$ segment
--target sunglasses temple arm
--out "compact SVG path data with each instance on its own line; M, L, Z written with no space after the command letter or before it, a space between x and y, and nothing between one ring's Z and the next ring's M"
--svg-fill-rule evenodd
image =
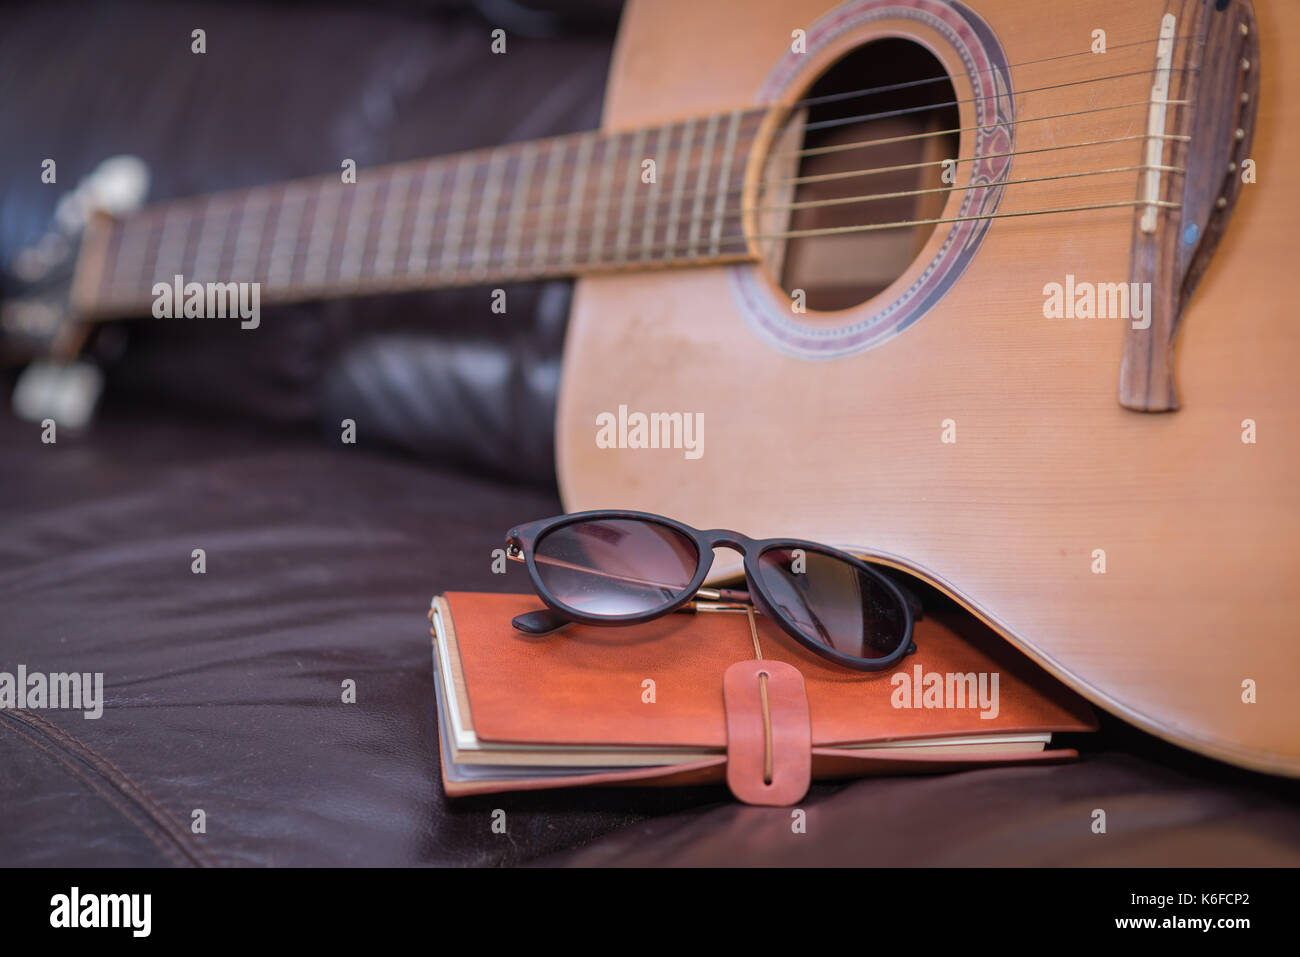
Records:
M736 609L753 605L748 592L734 589L701 589L693 600L675 611L679 613L695 613L701 611ZM538 637L554 633L573 623L573 619L559 612L548 608L520 615L511 620L514 628L529 635Z
M559 559L538 556L535 560L541 565L581 572L586 575L595 576L632 585L638 585L658 589L671 589L679 586L644 578L620 574ZM516 547L510 546L507 552L507 560L524 563L526 560L522 551Z
M914 591L905 585L891 578L891 579L903 596L910 608L914 619L919 620L924 617L924 607L921 601Z

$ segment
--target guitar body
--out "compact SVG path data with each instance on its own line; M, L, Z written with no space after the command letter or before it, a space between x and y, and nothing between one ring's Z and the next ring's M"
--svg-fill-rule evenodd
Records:
M1045 286L1067 280L1128 281L1135 233L1134 208L994 220L959 277L917 320L868 348L800 354L766 330L755 302L787 307L791 300L760 263L600 276L579 280L566 349L556 445L566 508L620 507L657 511L699 527L731 527L755 537L796 536L845 545L912 573L956 598L1040 664L1099 706L1184 747L1249 768L1300 776L1300 482L1300 324L1288 284L1296 245L1291 159L1300 153L1300 60L1284 51L1285 37L1300 35L1300 6L1286 0L1257 0L1260 93L1250 154L1257 166L1183 315L1174 353L1179 409L1161 413L1130 411L1116 400L1126 320L1045 318ZM959 99L970 100L972 86L952 43L923 16L887 15L827 30L836 9L874 10L873 0L753 0L743 5L685 0L634 0L626 11L607 96L605 126L614 129L760 105L776 86L793 102L839 55L878 36L910 36L946 65ZM1117 47L1157 35L1163 11L1190 5L1149 0L1044 3L1039 0L970 0L1012 66L1016 115L1065 115L1101 104L1099 87L1071 83L1103 69L1136 74L1108 83L1104 96L1122 104L1150 98L1155 46ZM1017 125L1011 177L1044 178L1083 162L1100 167L1132 165L1141 148L1134 141L1095 147L1086 158L1051 146L1146 133L1148 114L1139 108ZM599 448L596 418L623 405L632 410L704 414L703 454L693 459L678 449ZM790 315L804 329L843 330L914 284L947 235L942 225L894 284L853 309ZM1007 188L1002 211L1085 204L1100 194L1084 177ZM1087 48L1095 28L1104 28L1115 52L1042 62L1053 55ZM809 31L803 61L790 61L792 30ZM933 4L937 0L897 0L894 9ZM954 217L962 198L954 193L942 209ZM961 105L961 127L974 125L968 101ZM961 133L961 156L974 147L970 129Z

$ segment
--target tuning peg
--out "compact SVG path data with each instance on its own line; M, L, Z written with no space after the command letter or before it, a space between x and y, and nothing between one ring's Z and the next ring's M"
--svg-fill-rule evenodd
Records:
M107 158L82 180L74 190L60 199L55 212L56 223L66 232L73 233L83 228L92 213L97 211L119 216L139 208L147 197L150 180L149 168L143 160L130 154Z
M103 387L103 373L88 361L59 362L39 360L29 363L18 377L12 397L12 409L18 417L31 422L40 422L49 418L65 428L78 429L88 424L93 415Z

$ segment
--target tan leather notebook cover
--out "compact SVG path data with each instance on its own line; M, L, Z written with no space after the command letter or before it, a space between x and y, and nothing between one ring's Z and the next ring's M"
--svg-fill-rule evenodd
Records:
M515 631L510 623L513 616L543 607L535 596L449 592L434 602L447 662L442 662L435 630L435 668L439 670L444 780L448 794L586 783L692 783L716 779L728 745L721 679L729 664L757 657L748 616L733 612L674 614L643 625L610 628L575 626L539 639ZM1091 707L972 617L956 613L917 621L914 638L918 651L887 672L858 673L818 658L759 615L754 619L763 658L791 664L804 675L814 751L814 776L825 777L885 770L939 770L983 764L1074 757L1074 751L1042 749L1048 732L1089 732L1097 727ZM481 765L466 777L469 764Z

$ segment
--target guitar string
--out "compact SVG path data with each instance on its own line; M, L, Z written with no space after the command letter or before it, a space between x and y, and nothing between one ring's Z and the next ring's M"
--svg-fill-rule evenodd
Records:
M1164 208L1178 208L1181 204L1158 201L1133 200L1123 202L1105 203L990 214L967 217L954 217L899 221L886 223L790 231L752 235L742 232L720 235L716 243L719 255L734 255L727 248L739 243L747 249L749 242L785 238L807 238L857 232L876 231L988 219L1040 215L1122 207L1152 205ZM649 253L671 253L673 257L684 251L689 254L683 258L714 258L707 250L716 244L710 239L681 239L675 242L634 243L629 245L625 256L617 260L598 255L609 250L602 234L600 247L595 249L597 236L593 229L579 233L585 241L578 245L587 252L553 262L551 256L544 257L537 270L521 269L522 264L496 263L495 270L512 274L525 275L567 267L630 264ZM1149 167L1140 165L1024 179L1024 183L1143 170ZM454 272L467 271L480 265L474 255L474 244L461 243L455 258ZM1021 185L1022 181L1012 180L948 187L937 190L943 192ZM528 230L521 230L521 245L525 246L537 239L538 233ZM747 209L730 210L722 217L722 221L728 222L738 219ZM324 279L318 284L322 287L347 285L338 279ZM285 283L288 288L309 287L313 284L303 281ZM234 247L230 244L225 244L219 262L224 265L227 253ZM480 268L494 269L491 251ZM872 194L861 201L890 198L889 194ZM1160 170L1175 173L1183 172L1182 168L1161 166ZM715 217L707 214L689 220L712 221ZM552 245L556 232L545 238L547 245ZM901 195L912 195L932 190L907 191ZM433 248L439 252L446 251L440 243ZM435 271L430 270L416 275L433 275ZM844 198L837 202L850 202L856 198ZM491 236L495 237L497 231L494 226ZM119 288L120 283L113 283L113 289ZM218 267L220 273L224 275L227 271ZM331 257L336 244L331 244ZM157 276L148 276L151 283ZM498 245L492 242L492 252ZM400 280L396 274L390 278Z
M804 238L903 228L925 225L949 224L993 219L1010 218L1139 206L1153 206L1165 209L1176 209L1181 207L1181 203L1166 201L1131 200L1125 201L1087 204L1022 211L1014 211L959 217L949 217L903 221L880 224L861 224L849 226L786 231L777 233L755 235L749 238L757 241L786 238Z
M1182 203L1158 200L1131 200L1122 202L1086 204L1045 210L1012 211L961 217L945 217L880 224L861 224L850 226L785 231L751 237L754 242L778 239L805 238L867 232L927 225L931 226L994 219L1004 219L1021 217L1139 206L1147 208L1179 209ZM1204 47L1196 66L1191 68L1167 68L1170 72L1199 73L1203 65ZM1157 134L1137 137L1146 140L1154 138L1190 141L1190 136ZM1180 15L1185 9L1185 0L1180 0ZM1155 73L1158 68L1146 72Z
M982 96L952 100L893 110L869 113L804 124L804 131L832 128L853 123L892 118L922 111L998 99L1005 94L990 94ZM1155 74L1158 70L1153 69L1088 78L1033 88L1014 90L1017 96L1031 93L1058 90L1068 87ZM1186 67L1170 67L1171 72L1194 72L1200 68Z
M621 134L614 134L608 138L603 140L600 145L606 146L607 151L610 144L618 145L618 152L612 155L606 154L601 158L604 163L612 161L616 162L633 157L631 152L624 154L622 149L626 144L619 142L615 144L615 141L621 138ZM1074 85L1107 81L1113 79L1145 75L1155 72L1153 70L1122 74L1097 77L1076 81L1064 85ZM966 100L950 101L946 103L932 104L913 109L928 109L942 107L958 103L977 102L988 97L980 97ZM437 214L444 213L455 205L455 199L449 199L444 206L440 198L438 204L432 211L438 219ZM853 119L864 122L874 118L886 118L892 114L886 113L866 114ZM1083 110L1055 115L1051 118L1065 118L1099 110ZM1049 117L1032 117L1021 120L1008 121L1008 124L995 124L989 128L1019 122L1047 119ZM699 143L699 138L693 138L689 141L678 145L691 149ZM248 192L261 191L256 188L252 191L245 191L236 195L231 205L238 203ZM535 210L539 211L545 207L540 204L525 207L524 212ZM1057 88L1055 87L1041 87L1017 92L1026 93ZM552 209L568 205L568 200L564 202L556 202L550 205ZM451 161L453 157L439 157L428 162ZM695 191L682 198L689 199L699 195L701 191ZM717 195L706 190L702 192L706 198ZM600 136L598 132L577 135L581 136ZM706 168L711 172L715 168L711 165ZM1115 109L1121 107L1105 107L1104 109ZM1134 106L1141 105L1150 105L1149 104L1133 104ZM211 199L209 199L209 209L211 205ZM927 135L938 135L936 134L923 134Z
M996 219L1015 218L1123 208L1153 206L1164 209L1181 209L1181 203L1168 201L1128 200L966 216L949 217L791 231L752 235L744 233L730 234L719 239L721 247L736 243L744 248L731 252L719 252L718 257L749 259L748 242L793 238L807 238L931 225L952 224ZM639 265L641 260L626 256L618 259L585 259L581 257L539 264L531 263L529 267L509 270L510 275L522 279L572 271L590 271ZM473 273L477 269L485 269L491 275L492 265L478 266L472 261L467 262L460 256L452 278L465 277L465 285L480 281ZM315 284L291 283L285 288L345 288L349 283L331 280ZM649 247L675 251L689 246L687 240L671 244L653 244ZM434 279L434 273L416 273L414 279ZM672 258L660 260L659 265L675 262ZM687 256L683 260L689 262L697 258ZM363 282L351 285L363 286Z
M1049 215L1153 205L1163 209L1178 209L1182 204L1168 201L1129 200L958 217L951 217L750 235L743 233L731 234L720 239L721 246L737 243L743 248L730 252L720 252L719 256L726 259L750 260L748 242L793 238L806 238L930 225L953 224L986 220ZM484 276L477 274L481 269L487 277L493 274L491 265L480 266L459 256L454 271L440 275L431 270L380 279L362 276L351 282L333 279L291 281L269 291L265 297L269 301L281 296L288 298L299 292L353 289L481 284ZM642 261L629 256L617 259L572 259L529 264L509 270L509 275L520 281L532 278L614 269L642 265ZM132 289L116 301L111 295L100 298L111 306L118 302L134 303L147 300L139 289ZM688 245L686 240L667 246L675 251ZM677 260L670 258L659 261L658 265L669 264ZM681 261L694 261L691 256ZM666 244L653 244L657 248Z
M899 167L888 167L871 170L850 171L833 174L827 174L821 177L797 177L782 181L764 180L761 185L767 186L777 184L820 181L825 179L846 178L856 175L869 175L873 173L895 171L900 169L919 168L928 165L941 165L945 162L941 160L927 164L909 164ZM544 212L547 208L545 203L534 205L525 204L520 211L520 245L536 244L544 239L549 242L549 237L543 237L538 233L531 231L522 224L527 222L529 212ZM979 158L994 158L1000 156L1011 156L1031 152L1046 152L1058 149L1070 149L1093 145L1100 145L1110 142L1118 142L1128 139L1147 139L1146 135L1124 138L1118 138L1110 140L1100 140L1076 144L1068 144L1064 146L1047 148L1035 151L1022 151L1003 154L989 154L984 157L957 157L954 162L969 162ZM606 162L623 159L622 152L623 143L619 142L616 135L602 142L610 156L601 158ZM723 191L697 190L690 196L679 197L678 201L692 198L702 192L704 196L718 197L721 203L721 197L743 191L743 185ZM1134 73L1091 78L1057 86L1077 85L1083 83L1099 82L1122 77L1143 75L1154 71L1139 71ZM698 240L688 243L684 242L676 245L681 246L712 246L716 243L724 244L730 241L730 237L723 237L719 236L716 240L711 237L706 241ZM644 203L640 204L640 208L644 210L654 209L659 210L663 208L659 199L654 197L648 197ZM218 263L223 263L231 249L237 247L237 242L223 241ZM686 218L685 225L691 226L698 222L704 222L714 220L716 216L693 215ZM491 219L491 231L489 238L495 235L497 224L504 211L499 211ZM645 254L647 247L643 242L633 245L627 252ZM710 163L699 171L705 175L705 179L711 179L715 168L714 164ZM1044 119L1048 117L1033 117L1009 121L1007 125L1012 123L1027 122ZM439 196L438 204L433 211L436 219L440 218L435 214L445 211ZM588 193L584 192L581 202L581 208L586 209ZM149 240L153 238L151 232L149 237L142 241L147 243L145 253L153 245ZM669 131L670 149L671 151L672 125L666 125L663 129ZM686 148L689 155L689 147L694 146L694 141L684 141L682 145ZM573 201L570 196L565 203L553 203L552 208L563 205L567 205ZM248 193L253 191L246 191L241 197L244 203L248 203ZM460 221L470 221L477 217L465 216ZM1111 109L1124 108L1128 104L1115 107L1105 107L1100 109ZM212 201L208 199L205 211L211 209ZM1055 118L1061 118L1075 114L1058 114ZM1199 64L1197 68L1186 68L1186 72L1192 72L1199 68ZM1180 105L1188 101L1169 101ZM1085 110L1078 113L1095 112L1100 110ZM334 243L331 243L329 252L332 252ZM617 147L618 152L614 153L612 147ZM405 208L401 219L405 220ZM453 197L447 208L455 201ZM161 256L161 248L156 253ZM147 261L148 256L140 257ZM154 261L157 267L157 254ZM161 246L161 234L158 241ZM974 102L973 101L955 101L957 102ZM373 206L370 213L373 217ZM601 201L598 196L597 205ZM226 215L231 214L229 208ZM533 193L530 189L529 198ZM1174 139L1178 137L1164 137ZM269 199L265 203L269 206ZM928 106L921 109L934 107ZM270 188L265 188L268 193ZM632 208L637 208L635 203ZM915 222L920 225L920 220ZM1137 106L1143 104L1131 104ZM607 204L612 201L606 200ZM1041 88L1048 89L1053 87Z
M947 74L931 78L837 93L805 98L793 103L792 108L798 108L839 101L946 81L951 82L951 76ZM1105 55L1094 53L1091 49L1009 64L1005 68L997 66L968 71L966 75L999 72L1073 57ZM1133 47L1148 45L1160 42L1158 38L1108 46L1106 52ZM1192 35L1183 35L1172 38L1175 42L1197 39Z
M753 234L743 232L731 233L718 237L718 254L705 254L705 258L748 258L749 243L779 239L819 237L986 220L1060 214L1129 207L1153 206L1164 209L1180 209L1181 203L1165 201L1128 200L965 216L945 217ZM487 262L479 264L472 247L458 250L450 278L470 274L478 270L504 272L520 277L551 274L568 270L610 268L638 264L638 256L651 249L674 254L661 262L672 262L680 251L712 245L712 241L682 240L671 243L638 244L629 247L625 256L618 258L593 257L590 247L587 255L557 260L547 257L540 263L534 260L526 266L501 263L494 267L489 253ZM333 278L311 282L306 279L284 283L280 288L289 290L362 287L369 283L401 284L403 279L434 279L437 272L428 270L380 280L376 277L362 277L353 284ZM963 186L955 189L990 188L1012 183L994 182ZM105 298L112 302L114 292L122 287L116 282ZM127 296L143 295L138 287L125 290ZM688 254L684 259L690 261L701 256ZM737 215L731 214L723 219L734 220ZM157 277L149 277L150 288ZM737 244L741 249L728 249ZM1098 174L1110 171L1093 171Z
M1146 70L1131 73L1110 75L1084 79L1054 86L1035 88L1016 92L1025 93L1054 89L1065 86L1102 82L1109 80L1150 74L1155 70ZM607 154L602 157L602 162L617 161L632 157L631 152L625 157L622 152L623 143L617 141L620 134L615 134L601 143L606 146ZM962 100L958 100L909 108L908 112L912 112L983 100L989 97L979 97ZM865 114L852 118L846 118L845 122L850 121L866 122L872 119L887 118L897 114L894 110L873 114ZM454 204L454 198L444 208L441 203L432 211L436 214L443 212ZM617 145L619 152L613 155L609 155L609 145ZM693 139L683 144L688 149L696 145L696 141ZM805 130L813 128L813 124L805 124ZM247 191L236 197L237 201L248 193ZM540 207L526 207L525 212L529 209L536 209ZM208 200L209 209L212 203ZM706 197L711 194L704 192Z
M1157 200L1130 200L1119 202L1094 203L1047 209L993 213L974 216L943 217L902 221L879 224L866 224L785 231L751 236L750 241L763 241L779 239L806 238L848 234L928 225L932 226L995 219L1000 219L1139 206L1172 209L1181 208L1181 203ZM1148 140L1154 138L1190 141L1190 136L1157 134L1118 138L1109 142L1133 139ZM1191 68L1167 68L1171 71L1199 73L1204 61L1204 48L1196 67ZM1059 147L1051 147L1038 150L1029 150L1021 152L1051 152ZM900 168L915 168L929 164L912 164ZM821 178L801 178L805 182L816 181ZM791 181L801 181L797 176ZM1143 73L1155 73L1154 69ZM806 123L805 130L811 127ZM836 121L835 125L844 125Z
M761 182L765 186L827 181L944 165L946 160L846 171L807 177L795 177L782 180L767 179ZM1079 143L1032 149L954 158L950 161L959 164L981 159L1000 158L1089 147L1151 138L1144 134L1131 136L1090 141ZM558 226L545 236L534 228L527 215L531 211L544 211L541 206L526 207L520 219L520 246L535 244L539 241L549 243L564 230L562 226ZM643 204L633 204L632 211L639 213L648 212L652 204L657 214L674 205L686 205L686 201L700 192L682 195L677 200L649 199ZM703 223L712 221L715 217L707 212L696 215L686 215L681 218L681 224L688 227L695 222ZM461 225L478 220L471 213L456 218L454 225L449 217L435 217L435 221L441 221L444 226ZM722 191L714 190L703 190L704 196L715 197L721 192L725 196L733 196L744 191L744 183ZM224 262L238 245L237 241L222 242L220 261ZM498 226L504 214L491 217L490 227L494 236L498 230ZM1058 178L1087 175L1099 175L1112 170L1106 169L1066 175ZM1173 134L1163 134L1159 138L1185 142L1190 137ZM630 251L643 252L647 245L643 243L634 243ZM583 195L581 208L597 205L586 202L591 193L587 192ZM1145 166L1112 168L1117 171L1145 169ZM1054 177L1032 178L1026 182L1045 181ZM712 239L705 241L697 241L696 245L712 245ZM711 178L713 171L720 167L711 165L707 169ZM912 191L909 195L918 195L929 190ZM892 198L893 194L884 194L878 198ZM557 206L570 205L566 202L553 204ZM1010 181L1004 185L1011 185L1016 181ZM984 185L1000 185L995 182ZM734 212L729 212L729 216L735 216Z
M850 226L799 230L789 230L782 232L747 237L742 230L741 234L734 236L716 236L711 238L710 243L715 248L720 248L734 240L746 244L750 241L761 241L775 239L795 238L838 235L848 233L912 227L924 225L937 225L949 223L969 222L987 219L1020 217L1057 214L1131 206L1155 206L1165 208L1178 208L1181 204L1161 201L1136 200L1116 203L1097 203L1074 206L1045 209L986 214L977 216L938 218L878 224L862 224ZM986 97L958 100L943 104L929 104L907 110L887 111L875 114L865 114L854 117L842 118L805 125L805 130L835 127L855 122L864 122L873 119L904 115L922 110L940 108L944 106L955 106L965 102L975 102ZM924 85L945 80L951 81L951 77L943 76L924 81L912 81L907 83L836 94L826 97L808 98L797 103L795 107L817 105L821 103L837 101L889 91ZM1087 175L1103 175L1109 172L1129 172L1143 167L1122 167L1109 170L1090 171L1072 174L1061 174L1050 177L1038 177L1017 181L1005 181L1000 184L996 183L986 184L990 186L997 185L1007 186ZM1129 76L1137 76L1154 73L1155 69L1126 74L1120 74L1107 77L1100 77L1015 92L1024 93L1055 89ZM1009 65L1006 69L1012 69L1018 66L1026 66L1038 62L1063 59L1083 55L1096 55L1090 50L1069 54L1064 54L1035 61L1025 61L1019 64ZM824 205L835 203L854 202L855 198L841 198L836 200L807 203L791 204L790 208L805 208L811 205ZM494 245L491 241L495 235L499 214L493 216L487 238L489 246L487 256L490 264L492 250ZM619 148L619 155L613 157L616 161L621 158L621 150L622 144L618 142L618 136L616 135L606 142L606 154L605 161L608 162L612 144ZM1204 60L1204 48L1195 68L1169 68L1181 72L1199 72ZM686 245L692 248L698 245L697 237L693 237L691 240L673 244L673 249ZM709 180L713 171L713 164L700 168L700 175ZM229 244L223 241L221 253L217 261L219 269L225 258L225 253ZM684 132L682 145L687 156L694 143L687 140ZM1116 49L1147 44L1157 41L1140 41L1111 48ZM853 148L864 148L873 144L869 141L864 143L841 146L840 149ZM888 198L888 193L873 196L856 198L857 201ZM520 244L526 243L526 237L532 235L520 225ZM1088 145L1099 145L1105 141L1096 141L1092 143L1080 144L1071 144L1062 148L1076 148ZM644 256L644 244L640 244L626 252L630 253L639 253ZM243 195L244 209L241 215L241 229L244 214L246 215L249 195ZM1026 118L1021 120L1012 120L1000 126L1046 118ZM937 190L911 191L911 195L917 195L923 192L951 191L941 188ZM810 182L821 178L806 178L794 177L793 182L801 181ZM969 184L955 189L964 190L981 187L975 184ZM692 226L696 220L705 217L693 216L687 221ZM914 138L929 135L948 135L941 131L930 134L923 134ZM1185 10L1186 0L1180 0L1180 11ZM665 125L661 130L661 137L663 131L670 131L672 125ZM587 196L585 190L581 201L584 208ZM1173 37L1175 43L1188 37ZM1168 167L1169 172L1179 172L1178 168ZM405 220L406 209L403 207L401 219ZM187 237L192 228L192 224L187 224ZM335 243L331 240L329 252L333 251ZM477 255L471 261L471 268L474 268ZM721 197L719 197L718 210L722 209ZM277 219L282 212L282 208L277 208ZM717 220L719 214L715 213L710 219ZM528 208L527 203L525 203L524 212L525 218ZM595 237L593 234L590 246L594 246ZM911 168L919 168L922 164L914 164ZM479 247L477 235L474 249ZM821 152L831 152L837 150L825 149ZM392 182L391 177L387 187L391 189ZM297 244L295 240L295 259L297 254ZM544 271L549 264L541 264ZM371 209L368 216L373 217L373 209ZM227 210L226 217L230 217L231 211ZM388 201L386 190L385 195L385 205ZM526 198L531 199L531 189ZM1161 138L1177 139L1178 137L1162 137ZM1117 138L1114 142L1129 138ZM762 185L768 185L771 181L765 181ZM1152 169L1165 167L1148 166ZM205 210L212 204L210 199ZM481 222L476 233L482 229ZM463 256L458 256L458 265ZM1045 152L1057 147L1041 150ZM895 138L896 143L904 140ZM1077 112L1098 112L1101 110ZM875 171L862 171L863 174ZM539 235L536 241L540 242L541 237ZM669 133L670 143L673 136ZM727 194L735 191L728 189ZM980 70L981 74L989 70ZM645 205L649 208L649 199ZM541 203L537 209L541 212ZM1181 139L1190 140L1189 136ZM158 243L161 245L161 234ZM815 155L810 151L807 155ZM728 175L728 182L732 179ZM161 255L161 248L157 253ZM596 262L589 265L598 265ZM1146 137L1134 137L1140 139ZM905 196L909 193L901 193ZM682 197L678 197L679 203ZM1012 153L1005 155L1016 155ZM564 268L562 263L560 268Z
M760 185L783 185L834 181L845 179L945 165L949 163L958 164L982 160L1053 152L1133 141L1157 139L1175 141L1189 141L1191 136L1180 134L1144 134L1108 138L1053 146L930 161L881 167L876 167L782 179L768 179L760 181Z
M1026 178L976 183L960 186L954 185L930 188L824 199L777 204L741 207L742 212L757 212L790 209L800 209L852 204L889 199L903 198L936 193L943 193L1002 186L1006 186L1135 171L1153 170L1181 174L1187 171L1182 167L1144 164Z
M963 127L861 141L795 150L778 151L768 154L773 157L822 155L859 149L976 131L1070 117L1129 108L1149 108L1152 102L1148 100L1040 116L1019 118L991 125ZM1190 100L1165 100L1166 105L1177 106L1190 105Z

